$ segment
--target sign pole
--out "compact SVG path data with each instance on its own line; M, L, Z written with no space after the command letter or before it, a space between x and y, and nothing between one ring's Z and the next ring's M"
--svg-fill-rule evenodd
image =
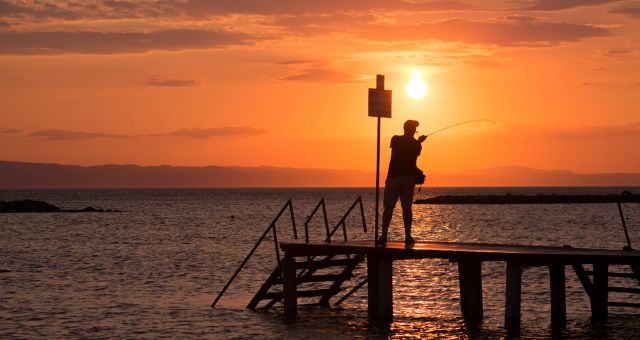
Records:
M376 169L376 186L375 219L375 230L374 247L377 248L378 246L379 230L379 194L380 188L379 184L380 170L380 145L381 123L381 117L379 111L377 118L377 146ZM384 75L376 75L376 90L384 90Z
M379 213L379 194L380 160L380 139L381 121L381 117L377 117L377 147L376 170L376 191L375 196L376 194L375 207L375 232L374 247L378 247Z
M391 111L392 91L384 89L384 75L376 75L376 89L369 89L368 115L371 117L377 117L377 140L376 169L375 214L375 229L374 246L378 248L379 222L379 207L380 185L379 181L380 177L380 146L381 124L381 118L391 118Z

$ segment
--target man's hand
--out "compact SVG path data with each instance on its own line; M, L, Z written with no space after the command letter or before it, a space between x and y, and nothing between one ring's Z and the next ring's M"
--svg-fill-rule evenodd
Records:
M418 141L421 143L426 140L428 136L426 135L421 135L420 137L419 135Z

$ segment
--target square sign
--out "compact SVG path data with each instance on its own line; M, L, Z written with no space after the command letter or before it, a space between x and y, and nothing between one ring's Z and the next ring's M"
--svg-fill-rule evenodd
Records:
M368 116L374 117L391 118L392 91L390 90L374 89L370 88L368 94Z

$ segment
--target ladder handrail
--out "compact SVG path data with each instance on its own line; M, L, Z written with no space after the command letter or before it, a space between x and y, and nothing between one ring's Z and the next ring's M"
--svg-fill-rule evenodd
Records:
M345 241L349 241L348 240L346 225L346 220L349 215L359 202L361 213L361 217L364 231L366 234L367 230L366 223L362 201L362 197L358 195L358 197L343 216L333 229L329 234L325 242L330 243L332 237L342 224L344 237Z
M304 223L305 237L305 243L309 243L309 240L308 225L311 220L315 215L321 206L324 219L324 223L327 236L328 238L329 236L329 226L328 219L326 211L326 207L324 198L321 198L317 205L315 207L311 214L309 215Z
M622 249L627 250L633 250L627 228L625 218L623 212L621 203L624 201L624 196L627 195L633 197L631 198L635 198L635 197L630 191L624 190L620 195L619 199L617 203L618 210L620 215L626 240L628 246L627 246ZM637 202L640 203L640 200Z
M284 212L288 206L290 210L291 219L294 235L294 239L297 239L297 233L294 216L293 209L292 199L290 197L289 199L282 208L258 240L229 280L222 290L218 295L211 305L212 308L215 308L215 306L231 284L265 238L271 229L273 231L273 235L275 246L276 257L278 265L280 265L280 255L277 240L276 222Z

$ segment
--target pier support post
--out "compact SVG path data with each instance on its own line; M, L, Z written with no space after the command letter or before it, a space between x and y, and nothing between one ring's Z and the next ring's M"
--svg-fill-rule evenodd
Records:
M591 299L592 321L596 323L601 323L605 322L608 316L608 263L594 263L593 268L593 289Z
M564 327L566 324L566 300L565 277L565 265L553 264L549 266L550 284L550 293L551 315L551 323L552 327Z
M481 323L483 316L482 282L481 271L481 262L470 260L463 260L458 262L460 293L460 297L461 309L465 323L472 325L475 325Z
M392 278L392 260L380 258L374 254L369 253L367 256L368 282L368 310L370 319L373 324L384 325L389 324L393 318L393 300L392 293L393 289Z
M522 268L523 267L507 264L506 275L506 285L505 308L505 327L508 329L518 328L520 326L521 308L521 294Z
M284 311L286 316L291 318L296 316L297 310L297 296L296 275L295 262L296 262L294 257L285 253L285 255L282 266L283 292L283 297Z

